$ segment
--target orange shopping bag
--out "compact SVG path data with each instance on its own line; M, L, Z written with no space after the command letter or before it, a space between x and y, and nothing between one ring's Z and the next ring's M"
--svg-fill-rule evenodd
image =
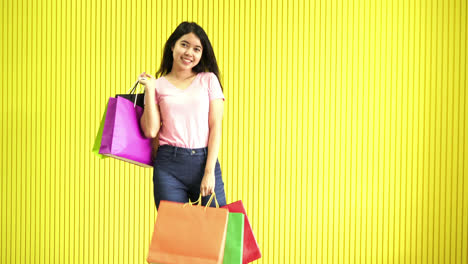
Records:
M182 263L201 264L221 264L223 260L224 249L226 237L226 233L229 211L224 208L214 208L208 207L211 201L215 195L213 194L206 207L197 205L193 207L191 202L186 204L166 201L161 201L158 212L153 234L147 259L148 263L184 264Z

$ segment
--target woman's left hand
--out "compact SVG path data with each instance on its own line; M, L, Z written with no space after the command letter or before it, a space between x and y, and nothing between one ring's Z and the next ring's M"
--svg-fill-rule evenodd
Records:
M215 182L215 177L214 172L205 172L205 173L202 180L200 188L200 192L202 196L202 197L210 195L214 192Z
M138 78L139 83L145 86L145 89L156 89L156 78L149 74L145 72L141 73Z

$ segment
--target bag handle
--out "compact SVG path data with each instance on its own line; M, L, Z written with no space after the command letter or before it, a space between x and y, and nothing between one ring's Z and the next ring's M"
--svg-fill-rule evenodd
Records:
M136 91L136 89L139 83L138 79L134 84L132 88L126 92L128 93L126 94L135 94L134 105L135 108L136 106L136 105L138 94Z
M216 203L216 208L220 208L219 207L218 201L217 201L215 192L213 192L205 208L206 210L206 207L209 207L214 197L215 205ZM200 196L201 198L201 195Z
M205 209L210 206L210 205L213 200L214 199L216 206L216 208L220 208L219 207L218 201L217 201L215 192L213 192L210 197L210 198L207 203L205 207ZM189 206L196 205L198 202L198 206L201 206L201 203L202 197L200 193L198 200L197 200L193 202L192 203L190 199L189 198L189 202L184 204L183 208L184 207L187 205L191 205Z
M132 88L127 91L127 94L133 94L136 90L136 88L139 83L138 79L134 84Z

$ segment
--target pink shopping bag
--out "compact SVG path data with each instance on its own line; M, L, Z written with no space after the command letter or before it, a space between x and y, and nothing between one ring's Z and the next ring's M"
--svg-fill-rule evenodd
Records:
M152 160L151 156L152 148L152 140L145 137L140 127L140 119L143 112L143 108L135 104L131 101L122 97L112 98L109 99L105 123L104 125L99 153L108 156L112 157L145 167L152 167Z

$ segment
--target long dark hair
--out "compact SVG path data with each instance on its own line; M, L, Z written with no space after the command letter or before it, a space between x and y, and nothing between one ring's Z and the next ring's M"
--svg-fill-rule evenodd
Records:
M180 39L184 34L194 33L200 40L203 48L202 52L202 56L199 63L195 66L192 70L197 73L204 72L213 72L217 77L220 81L220 76L219 70L214 52L210 41L205 31L197 24L193 22L182 22L169 37L164 47L163 56L159 70L156 73L156 77L160 77L167 74L172 71L173 61L173 56L172 49L179 38Z

